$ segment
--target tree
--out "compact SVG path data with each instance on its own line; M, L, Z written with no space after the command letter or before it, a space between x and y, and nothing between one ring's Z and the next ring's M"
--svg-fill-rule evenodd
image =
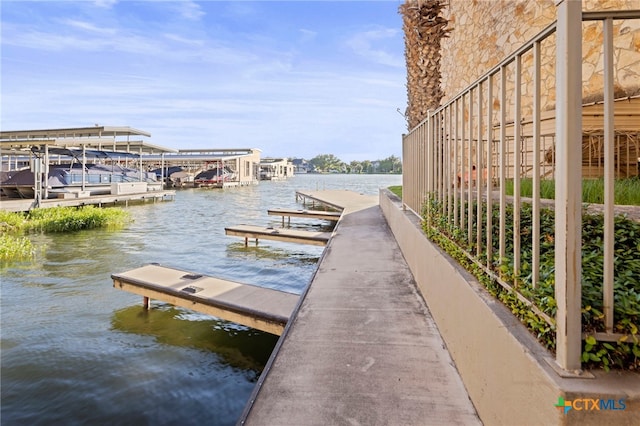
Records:
M379 161L380 164L378 170L379 173L400 173L402 170L401 160L393 155L391 156Z
M316 170L327 172L332 171L337 171L341 172L345 171L346 167L345 163L338 158L332 154L320 154L308 161L315 167Z

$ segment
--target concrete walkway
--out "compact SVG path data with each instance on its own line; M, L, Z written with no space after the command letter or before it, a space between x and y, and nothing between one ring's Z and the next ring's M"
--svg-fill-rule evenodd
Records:
M311 191L305 194L318 200L345 207L344 213L327 247L313 280L279 342L239 423L249 425L472 425L481 424L455 367L424 301L417 291L414 279L380 210L377 196L365 196L347 191Z

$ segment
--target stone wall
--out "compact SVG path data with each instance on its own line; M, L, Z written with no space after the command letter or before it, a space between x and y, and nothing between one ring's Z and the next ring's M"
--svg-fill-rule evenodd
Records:
M511 0L507 1L491 0L448 0L448 7L443 8L443 16L448 22L450 31L447 38L442 38L441 81L445 101L461 91L542 30L556 19L555 0ZM640 20L614 21L614 58L616 70L615 77L616 98L640 94ZM584 40L583 49L583 82L585 103L602 99L603 85L602 24L598 22L584 22L583 27ZM555 73L553 67L555 59L555 37L542 43L543 85L543 109L551 109L554 103ZM607 10L627 10L640 8L639 0L585 0L582 7L584 11ZM530 97L530 72L526 69L532 65L532 55L523 56L523 97Z

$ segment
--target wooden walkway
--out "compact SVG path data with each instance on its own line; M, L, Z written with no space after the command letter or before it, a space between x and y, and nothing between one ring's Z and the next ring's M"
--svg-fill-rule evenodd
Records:
M145 306L149 308L149 299L155 299L251 327L277 335L281 334L299 300L298 295L261 287L229 281L181 270L151 264L127 272L112 274L114 288L119 289L143 296Z
M225 227L225 231L226 235L244 237L245 241L245 245L248 245L248 239L255 239L256 243L260 239L265 239L285 242L298 243L322 246L326 245L331 236L331 232L320 232L297 230L279 228L277 229L273 228L248 225L239 225L231 227Z

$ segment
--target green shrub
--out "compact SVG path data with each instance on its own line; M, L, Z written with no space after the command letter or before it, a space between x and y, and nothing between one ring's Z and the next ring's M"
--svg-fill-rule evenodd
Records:
M597 342L591 335L583 344L583 363L590 367L640 369L640 345L638 341L638 326L640 318L640 224L619 216L615 218L614 269L614 331L626 335L619 342ZM540 213L541 236L539 281L536 286L532 286L532 206L524 202L520 215L520 244L521 266L519 275L514 275L513 244L513 205L507 204L505 211L505 258L501 263L498 258L499 206L492 208L492 246L494 255L490 265L493 272L509 282L514 282L518 292L547 316L554 318L556 313L554 263L554 210L542 209ZM515 295L495 282L485 271L469 260L466 253L476 253L476 246L468 244L465 232L448 223L446 216L442 215L442 207L437 200L431 200L423 209L425 231L428 237L438 244L470 271L527 326L543 345L553 351L555 347L555 326L548 323ZM605 332L603 309L602 286L604 255L603 242L603 215L583 214L582 241L582 324L584 333ZM477 260L481 263L486 263L486 232L482 232L482 253ZM487 208L483 203L482 208L483 213L482 224L486 223ZM473 231L475 235L476 229L474 222Z

